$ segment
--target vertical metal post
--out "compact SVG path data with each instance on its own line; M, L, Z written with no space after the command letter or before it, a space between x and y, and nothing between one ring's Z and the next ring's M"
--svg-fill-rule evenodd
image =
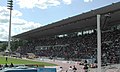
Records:
M8 0L8 4L7 2L8 5L7 6L10 11L10 15L9 24L9 31L8 42L8 46L6 50L6 52L11 52L11 44L10 46L11 38L11 22L12 10L13 4L13 0Z
M11 38L11 20L12 12L11 14L12 10L10 10L10 14L9 27L9 35L8 42L8 46L7 50L10 51L11 51L11 44L10 46Z
M100 15L97 15L97 56L98 68L97 72L101 72L101 34L100 21Z

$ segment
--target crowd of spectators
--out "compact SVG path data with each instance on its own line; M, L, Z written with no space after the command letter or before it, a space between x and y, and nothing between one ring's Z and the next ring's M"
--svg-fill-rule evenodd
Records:
M90 59L94 58L97 59L97 35L96 31L92 32L94 33L86 34L71 36L58 37L50 38L44 38L36 40L29 41L23 46L17 49L17 52L20 52L22 54L29 53L33 53L37 55L38 56L52 57L56 57L63 58L67 60L75 60L86 59ZM102 47L101 45L102 51L102 63L119 63L120 57L120 30L110 30L108 31L102 31Z

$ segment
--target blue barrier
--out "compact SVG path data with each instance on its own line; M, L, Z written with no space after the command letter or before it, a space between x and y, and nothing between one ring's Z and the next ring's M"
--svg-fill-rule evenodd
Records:
M6 68L4 72L56 72L56 68L43 68L31 69L18 69L12 68L8 68L7 70ZM3 72L3 71L2 70L2 72Z
M31 70L9 70L4 72L37 72L37 70L33 69L29 69Z
M38 68L38 71L36 72L56 72L56 68Z

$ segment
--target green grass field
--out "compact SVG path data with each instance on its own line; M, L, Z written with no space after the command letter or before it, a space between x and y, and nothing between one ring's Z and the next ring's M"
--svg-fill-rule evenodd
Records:
M0 64L6 64L4 63L10 64L12 62L14 64L35 64L47 66L57 66L54 64L44 62L40 62L27 60L22 59L10 58L8 56L8 60L7 62L5 57L0 57Z

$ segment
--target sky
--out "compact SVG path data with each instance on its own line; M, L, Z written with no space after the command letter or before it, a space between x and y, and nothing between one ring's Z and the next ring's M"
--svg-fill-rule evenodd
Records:
M30 30L43 26L59 21L63 19L64 19L81 14L95 9L109 5L113 3L120 2L120 0L13 0L13 7L12 14L11 31L11 35L13 36ZM9 28L9 10L7 8L7 0L0 0L0 41L6 41L8 40Z

